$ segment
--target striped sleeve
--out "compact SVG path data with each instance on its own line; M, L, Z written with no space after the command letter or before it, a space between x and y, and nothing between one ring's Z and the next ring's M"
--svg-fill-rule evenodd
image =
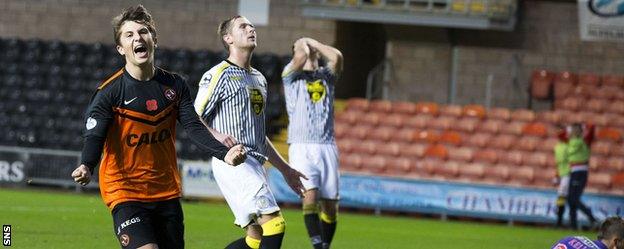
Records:
M293 82L292 78L293 79L297 74L296 74L297 72L292 69L292 62L291 60L284 68L282 74L282 79L285 84L289 84Z
M217 67L210 70L203 75L200 81L197 95L194 103L194 107L196 112L199 116L203 118L210 115L213 112L216 105L221 100L222 96L223 81L225 81L228 77L221 77L228 66L228 63L221 63Z

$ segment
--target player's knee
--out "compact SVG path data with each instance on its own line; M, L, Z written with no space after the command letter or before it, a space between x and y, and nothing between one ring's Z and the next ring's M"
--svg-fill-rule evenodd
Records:
M313 204L303 204L302 209L304 215L311 214L319 213L318 212L318 205L315 203L311 203Z
M285 221L281 215L275 217L261 225L262 229L262 235L265 236L269 236L278 234L286 232L285 231Z

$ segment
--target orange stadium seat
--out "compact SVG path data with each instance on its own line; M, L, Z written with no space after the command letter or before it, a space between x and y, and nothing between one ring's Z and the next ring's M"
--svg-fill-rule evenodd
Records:
M542 140L539 142L536 149L539 151L546 152L553 152L554 150L554 148L558 142L558 138L551 137Z
M334 133L336 138L341 138L345 136L347 132L351 127L350 125L340 122L336 122L334 125Z
M467 145L475 147L485 147L489 142L492 137L492 135L485 133L476 133L471 135L465 140L464 144Z
M379 124L380 120L384 118L385 114L383 113L378 113L370 111L368 112L363 114L359 119L361 124L365 124L373 126L377 126Z
M561 121L561 114L560 112L552 111L543 111L537 113L536 118L539 121L547 123L555 124L559 124Z
M362 98L351 98L347 100L346 107L345 109L348 110L359 111L363 112L368 111L369 105L370 105L370 101L368 99Z
M547 153L537 152L533 152L531 153L527 153L524 159L524 160L523 164L529 166L540 168L545 168L549 166L548 163L548 158Z
M405 157L413 157L420 158L424 157L427 146L423 144L408 144L401 148L400 154Z
M499 162L509 165L521 165L523 164L523 160L526 155L522 152L518 151L503 151L500 155Z
M547 135L547 128L543 123L535 122L533 123L527 123L523 128L523 135L531 136L544 137Z
M465 147L461 147L457 148L453 148L449 149L448 154L448 159L453 161L466 162L471 162L473 158L474 152L471 148Z
M513 120L527 122L532 122L535 120L536 116L535 112L531 111L533 110L523 109L519 109L512 111L511 116Z
M336 122L343 123L351 124L355 124L358 120L363 114L363 113L359 111L345 110L347 111L343 111L336 116Z
M434 117L427 115L416 115L406 119L404 126L418 128L422 129L428 127L430 123L434 120Z
M499 133L502 128L505 124L505 122L501 120L491 119L487 119L482 122L480 126L478 126L479 130L479 131L488 133L492 134L496 134Z
M470 117L482 119L485 118L486 114L486 109L481 105L467 105L463 107L462 113L464 117Z
M384 172L386 167L387 161L385 157L380 155L376 155L374 156L368 157L363 159L361 168L363 172L364 171L377 174L380 173Z
M392 112L397 113L406 114L411 115L416 113L417 111L416 104L409 102L399 101L401 102L393 102L392 105Z
M578 79L577 75L568 71L564 71L557 73L554 80L554 84L566 83L571 84L577 84L578 80Z
M608 173L604 173L598 172L597 173L593 173L589 174L588 185L588 187L593 188L591 187L596 188L599 190L605 190L609 189L612 185L612 175Z
M597 86L601 84L601 79L598 75L590 73L581 73L583 74L579 74L578 81L579 84L584 84L593 85Z
M369 111L379 112L386 113L386 114L391 112L392 108L392 102L391 102L387 100L373 100L375 101L371 101L369 107Z
M485 165L477 163L470 163L462 165L459 169L459 173L461 178L466 178L473 181L482 179L485 175L486 173L486 169Z
M618 98L619 93L623 91L621 87L613 86L602 86L592 93L592 94L591 98L598 99L606 100L610 100Z
M604 169L606 169L606 166L608 162L608 157L600 155L593 155L590 157L589 166L591 171L594 172L601 171Z
M395 128L391 127L387 127L379 126L381 127L373 128L371 131L368 137L370 139L379 141L386 142L391 139L392 136L396 130Z
M442 145L438 144L431 144L433 145L429 145L425 150L425 157L429 157L442 159L446 159L448 156L448 151L446 147Z
M554 93L555 99L560 99L564 98L573 93L574 85L570 83L556 83L558 84L554 84Z
M415 173L420 176L428 176L433 174L434 173L434 169L443 163L444 161L441 160L437 158L426 158L421 161L414 164L411 173L413 174Z
M610 121L610 114L602 114L589 112L587 118L587 120L589 120L598 126L608 126Z
M366 140L364 141L360 141L356 143L354 143L352 148L352 152L360 154L368 155L372 155L376 153L377 148L379 144L373 141Z
M511 169L511 179L509 179L513 182L518 182L522 185L527 185L533 182L534 181L535 173L535 169L531 167L516 167Z
M575 111L579 110L580 106L585 102L585 99L576 97L567 97L559 102L557 102L561 104L555 108L559 109L567 110L571 111Z
M363 156L359 154L341 154L339 161L340 165L340 169L347 170L359 170L361 167L363 159L366 156Z
M601 99L595 98L591 99L590 99L583 105L581 105L581 109L586 110L590 112L599 113L604 111L602 110L605 110L609 103L609 101Z
M615 145L611 142L607 141L602 141L598 140L600 141L595 141L591 146L591 150L592 154L600 155L605 156L609 156L610 154L611 148Z
M537 146L540 141L540 139L533 137L521 137L514 145L515 148L518 149L525 151L534 151L537 147Z
M458 132L452 131L444 131L440 136L439 142L445 144L453 145L454 146L458 146L462 144L462 137Z
M509 121L511 118L511 112L509 109L505 108L492 108L488 110L487 114L488 118L492 119L496 119L505 121Z
M389 157L391 158L386 158L387 160L386 169L386 173L398 176L403 176L407 173L411 171L413 166L412 159L406 158L400 157L402 158L397 158Z
M396 114L392 113L394 114L385 115L380 121L379 119L379 124L385 126L389 126L397 128L399 128L403 126L407 119L407 116L406 116L402 114Z
M612 172L620 172L624 171L624 157L617 157L613 156L609 158L608 158L606 163L605 165L605 169Z
M546 169L538 172L535 172L534 177L534 181L533 185L535 186L552 188L552 181L556 176L557 172L553 169Z
M430 122L428 127L440 130L445 130L449 129L457 124L457 120L455 117L449 116L439 116Z
M415 141L417 130L410 128L402 128L404 129L399 129L393 134L391 138L393 141L410 143Z
M554 74L549 72L545 70L535 70L532 74L530 82L531 92L531 97L539 99L544 99L548 98L550 94L550 90L554 79Z
M445 179L451 179L455 178L460 175L459 174L459 170L460 166L457 162L448 161L446 162L441 162L438 166L433 169L433 173L436 175L441 176Z
M347 138L341 138L336 140L337 145L340 152L341 153L349 153L352 149L354 144L359 142L359 140L355 140Z
M613 101L606 109L605 112L608 112L616 114L624 114L624 101L622 100L615 100L617 101Z
M483 162L491 164L495 164L498 160L499 154L496 150L490 149L482 149L484 150L479 150L475 152L473 159L476 162Z
M457 130L468 133L473 133L479 126L482 120L478 119L469 117L467 118L463 118L459 119L457 125L455 126L451 126L451 128Z
M604 85L620 87L624 87L624 78L623 76L615 75L604 75L602 78L602 84Z
M425 143L436 143L439 141L440 137L439 132L432 130L420 130L422 131L417 131L413 140L414 141Z
M502 149L504 150L509 149L512 145L513 143L517 142L518 138L515 136L507 134L502 134L492 138L489 143L489 147L498 149Z
M592 96L592 94L597 92L599 88L596 85L580 84L576 86L575 86L571 93L574 97L587 98Z
M604 128L602 128L597 131L597 138L600 139L610 140L615 142L619 142L620 141L622 137L622 133L617 129L606 127Z
M503 184L510 179L510 168L514 168L517 166L510 166L503 164L495 164L497 165L486 166L486 171L484 177L486 182L490 183Z
M613 156L624 157L624 144L620 143L612 147L611 149L611 153Z
M404 148L406 146L402 146L402 144L397 142L387 142L380 146L376 149L377 154L389 156L399 156Z
M517 136L522 135L523 130L524 126L526 123L525 122L517 121L513 121L501 127L501 133L506 134L516 135Z
M462 107L458 105L445 105L440 108L440 115L455 117L457 118L461 116L462 114Z
M350 130L347 131L346 136L350 138L354 138L362 140L367 138L372 130L373 128L372 126L363 124L364 125L357 125L353 126Z
M434 116L438 115L439 111L439 107L436 103L428 102L420 102L416 104L416 112L419 114L426 114Z
M608 118L608 126L622 128L624 128L624 115L621 115L608 113L606 114L605 114Z
M369 111L368 110L370 104L370 101L366 99L362 98L352 98L347 101L347 110L355 110L363 112Z

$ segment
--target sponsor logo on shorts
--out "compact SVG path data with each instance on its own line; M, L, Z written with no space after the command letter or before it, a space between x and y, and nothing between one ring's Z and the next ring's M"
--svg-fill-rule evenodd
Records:
M256 199L256 204L257 208L262 209L264 209L268 207L270 203L267 197L263 196L261 196Z
M132 218L127 220L120 224L117 228L117 234L120 234L122 229L123 229L133 224L141 222L140 218L138 217L134 217Z
M126 234L122 234L124 235L121 235L119 240L120 240L121 245L124 247L128 246L130 242L130 237Z

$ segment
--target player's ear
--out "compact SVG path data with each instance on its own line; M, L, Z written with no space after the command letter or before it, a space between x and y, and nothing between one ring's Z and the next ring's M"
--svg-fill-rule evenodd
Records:
M121 55L125 55L125 51L122 49L124 48L119 45L116 45L116 48L119 54Z
M226 42L224 43L231 44L233 43L233 39L231 35L230 34L226 34L221 38Z

